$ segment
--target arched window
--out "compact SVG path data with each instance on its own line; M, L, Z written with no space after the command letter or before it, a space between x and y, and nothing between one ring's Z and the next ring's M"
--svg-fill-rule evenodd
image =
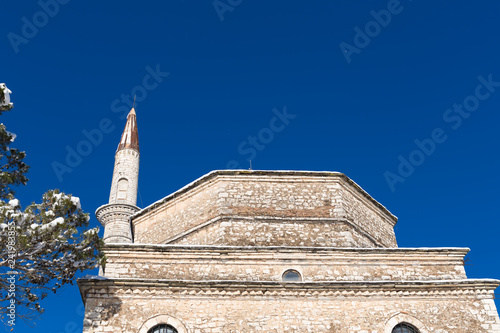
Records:
M301 281L302 279L300 273L295 270L288 270L283 273L282 278L283 281Z
M419 330L412 325L407 323L400 323L393 328L392 333L419 333Z
M178 333L178 331L173 327L169 325L164 324L160 324L155 326L149 330L148 329L148 333Z

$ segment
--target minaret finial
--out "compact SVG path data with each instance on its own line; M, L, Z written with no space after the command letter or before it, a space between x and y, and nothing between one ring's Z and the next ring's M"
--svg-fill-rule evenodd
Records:
M135 109L136 95L134 95L133 109Z

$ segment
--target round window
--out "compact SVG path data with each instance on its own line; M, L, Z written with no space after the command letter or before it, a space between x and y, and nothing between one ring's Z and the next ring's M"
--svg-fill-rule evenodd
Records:
M301 281L302 279L300 273L295 270L288 270L283 273L282 278L283 281Z

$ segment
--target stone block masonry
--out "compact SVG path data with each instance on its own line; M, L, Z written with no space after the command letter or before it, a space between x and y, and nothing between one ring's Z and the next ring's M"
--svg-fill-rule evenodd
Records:
M312 246L383 247L397 247L393 227L398 219L379 204L358 186L341 173L322 172L238 171L216 171L205 176L188 186L143 210L132 217L132 224L135 236L134 242L157 244L171 243L188 244L245 245L295 245L298 238L306 240L303 245ZM253 238L247 235L254 234Z
M175 322L178 333L255 333L259 332L290 333L391 333L394 324L403 320L417 327L420 333L500 333L500 325L492 297L498 281L463 281L455 284L430 282L417 284L399 283L379 283L375 284L357 283L260 283L245 282L235 283L151 280L147 283L133 280L89 281L81 283L87 310L84 321L84 333L109 332L131 333L146 332L152 319L160 317L165 321Z
M134 278L201 281L211 280L258 281L281 281L283 272L292 268L300 273L303 281L309 282L328 281L413 281L456 280L467 279L462 261L469 249L463 248L403 249L405 248L387 249L381 248L363 249L275 247L231 247L155 245L107 245L106 250L107 262L104 277L109 278Z
M110 203L125 203L131 205L136 205L139 168L139 152L133 149L122 149L117 152L115 158L115 162L112 182L109 200Z

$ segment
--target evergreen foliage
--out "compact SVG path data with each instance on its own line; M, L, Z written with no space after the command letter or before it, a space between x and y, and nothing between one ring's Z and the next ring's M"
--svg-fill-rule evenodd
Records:
M23 209L15 197L14 186L26 185L29 166L24 163L25 153L10 147L16 136L8 131L4 125L0 123L0 305L0 318L6 325L13 326L15 319L20 318L28 322L34 322L43 311L41 301L50 293L55 292L64 285L74 283L76 272L94 268L105 263L105 257L101 250L103 243L98 234L99 228L89 229L89 215L81 210L79 198L62 193L57 190L50 190L43 194L41 203L33 203ZM9 98L10 92L4 84L0 84L0 114L13 108Z

